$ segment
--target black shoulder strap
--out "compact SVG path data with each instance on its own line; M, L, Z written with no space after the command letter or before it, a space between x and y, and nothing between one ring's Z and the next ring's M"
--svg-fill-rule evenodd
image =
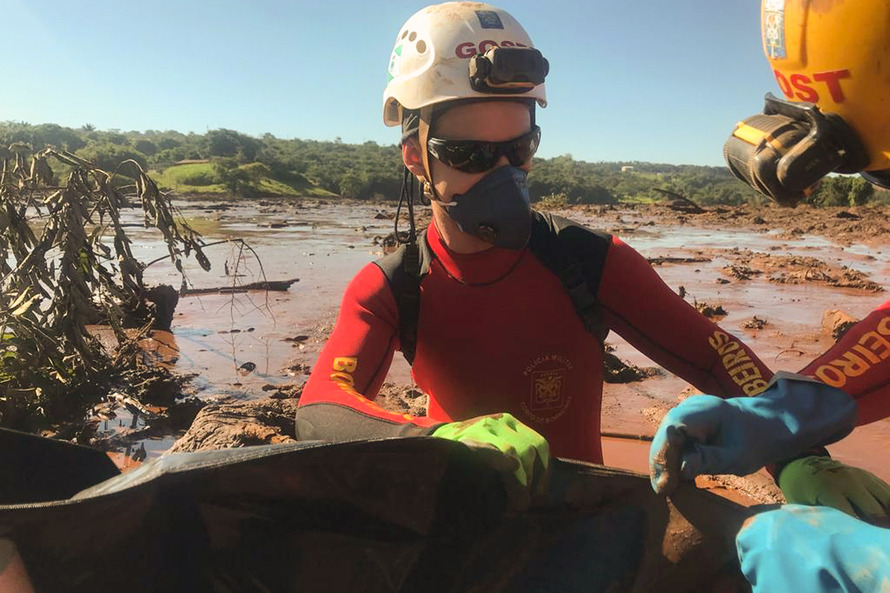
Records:
M422 231L417 238L417 242L404 244L395 251L375 262L387 278L396 301L399 315L399 335L402 352L408 363L412 365L416 351L417 334L420 306L420 284L423 277L429 272L432 255L426 240L426 232Z
M605 324L595 296L597 292L611 239L610 235L584 227L562 217L535 212L529 247L533 254L549 269L559 277L587 331L603 343L609 331ZM387 278L399 308L399 334L403 356L412 365L416 351L420 301L420 284L423 277L428 273L432 256L423 231L419 236L416 244L404 244L396 251L375 262Z
M611 239L609 234L587 228L567 219L550 214L535 212L529 246L530 250L544 265L558 276L569 295L587 331L593 334L600 342L604 342L609 330L604 322L602 313L597 304L596 298Z

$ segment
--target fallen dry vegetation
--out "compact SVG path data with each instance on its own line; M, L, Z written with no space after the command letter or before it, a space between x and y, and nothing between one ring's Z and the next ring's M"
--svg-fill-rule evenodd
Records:
M83 417L84 411L113 390L124 391L135 400L155 403L161 387L178 385L168 372L145 364L137 342L148 334L157 314L150 287L143 283L144 265L134 258L120 212L134 203L144 210L144 225L161 231L169 257L180 271L183 256L193 255L205 270L210 268L199 237L176 213L170 202L135 161L126 161L111 174L71 154L50 148L32 154L30 147L21 143L0 149L0 426L36 431L73 418ZM87 326L99 323L109 326L111 348L102 343ZM67 172L59 183L52 167Z

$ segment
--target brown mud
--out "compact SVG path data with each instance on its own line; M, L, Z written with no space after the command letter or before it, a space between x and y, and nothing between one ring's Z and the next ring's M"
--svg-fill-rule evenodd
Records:
M888 211L885 207L818 208L802 205L795 208L782 208L771 205L760 207L748 205L734 207L720 206L706 208L699 214L678 212L665 205L653 204L633 207L622 206L586 206L576 209L604 221L623 222L628 215L646 217L629 227L651 226L656 219L658 225L691 225L699 228L722 229L730 228L773 234L780 240L797 240L807 235L824 237L842 246L861 244L873 247L886 246L890 241L890 220L887 216Z
M182 452L296 442L294 420L298 399L267 399L239 403L209 405L203 408L186 434L175 442L169 452Z
M186 219L199 225L208 242L228 238L245 239L257 255L232 244L209 252L214 267L208 275L187 267L186 272L191 289L300 278L287 292L255 292L182 296L173 319L171 334L157 333L146 345L152 356L182 373L196 373L190 394L209 405L246 404L274 395L282 399L297 395L335 322L339 300L348 281L363 266L380 256L386 243L391 243L396 204L285 199L254 202L239 200L208 205L193 201L177 203ZM888 297L876 290L890 282L890 226L886 211L874 209L705 208L701 213L678 212L662 206L622 207L590 206L558 212L585 224L617 234L651 260L664 281L691 303L703 303L720 314L714 319L725 329L745 340L772 369L798 370L834 343L831 332L821 328L824 311L840 310L860 319ZM614 366L612 375L634 378L633 382L606 384L602 409L603 431L633 435L652 435L662 415L675 404L688 384L666 372L653 372L654 364L613 333L606 339L623 365ZM841 460L858 464L890 480L890 470L882 460L890 446L890 422L882 421L862 428L830 450ZM408 364L397 354L381 399L390 409L415 414L423 410L427 399L412 385ZM645 472L648 442L609 438L604 441L606 463ZM184 430L155 431L143 440L129 440L133 451L144 445L148 459L170 449ZM117 422L103 422L93 439L97 443L110 441L134 416L118 409ZM161 263L146 270L147 281L179 286L181 279L169 264ZM147 231L135 241L146 262L161 255L156 238ZM276 434L253 431L260 440L276 438ZM194 447L213 441L207 436L194 439ZM136 428L152 424L136 414ZM625 368L643 369L629 375ZM403 217L399 230L408 229Z

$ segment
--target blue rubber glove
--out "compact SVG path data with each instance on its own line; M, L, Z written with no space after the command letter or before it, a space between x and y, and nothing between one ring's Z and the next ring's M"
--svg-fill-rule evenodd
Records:
M890 530L869 525L832 508L787 505L778 509L757 515L744 526L737 536L736 543L742 571L751 585L754 593L769 593L798 591L810 593L876 593L890 591Z
M856 405L854 400L845 392L804 376L779 372L766 390L758 396L724 399L707 395L690 397L668 412L662 421L650 447L650 479L654 490L661 494L671 494L682 479L691 480L699 474L724 474L747 475L766 465L788 458L811 447L835 442L852 432L856 421Z

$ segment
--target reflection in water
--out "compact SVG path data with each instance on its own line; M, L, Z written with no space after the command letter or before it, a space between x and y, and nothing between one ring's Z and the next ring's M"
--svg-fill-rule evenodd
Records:
M153 365L165 366L172 369L179 360L180 354L180 350L176 342L176 337L173 333L165 331L153 331L151 337L141 340L139 345L143 353L143 362L148 365Z

